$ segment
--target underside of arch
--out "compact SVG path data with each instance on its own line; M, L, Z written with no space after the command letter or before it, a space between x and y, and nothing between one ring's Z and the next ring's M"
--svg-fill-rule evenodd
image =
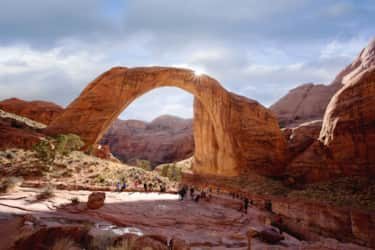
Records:
M267 109L255 101L231 93L226 90L214 79L206 75L197 77L192 70L163 67L150 67L134 68L116 67L104 73L90 83L74 101L67 107L63 113L52 122L46 130L48 134L53 135L65 133L74 133L80 135L87 145L96 144L112 123L126 107L138 97L155 88L166 86L177 87L187 91L194 95L194 120L195 160L193 170L198 174L224 176L235 176L257 172L266 175L279 175L284 169L284 158L286 147L286 142L279 128L277 121Z

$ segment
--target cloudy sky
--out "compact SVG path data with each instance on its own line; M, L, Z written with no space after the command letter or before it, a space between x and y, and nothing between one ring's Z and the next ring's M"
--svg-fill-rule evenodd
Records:
M64 106L74 99L87 84L98 75L113 66L142 66L157 65L186 67L205 72L220 81L227 89L257 100L268 107L291 88L305 82L329 83L339 71L353 59L375 34L375 0L233 0L131 0L127 1L113 0L78 0L74 1L60 0L0 0L0 99L17 97L29 100L40 99L52 101ZM192 117L192 95L175 88L159 88L134 101L120 118L149 120L166 113L187 117Z

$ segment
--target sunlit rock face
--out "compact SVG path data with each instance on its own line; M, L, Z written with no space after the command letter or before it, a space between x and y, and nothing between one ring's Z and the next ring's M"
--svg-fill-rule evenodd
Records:
M305 181L310 182L325 180L341 176L351 176L355 175L370 176L375 176L375 70L375 66L366 70L347 81L342 89L337 92L331 100L327 107L319 137L309 148L295 158L288 166L288 172L292 175L302 177Z
M289 92L270 107L278 119L282 127L294 127L305 122L322 119L326 108L330 100L336 92L344 86L348 82L366 70L375 65L375 37L361 52L355 60L341 71L329 85L307 83L290 90Z
M194 169L197 174L209 174L227 176L235 176L256 171L265 175L278 175L283 171L285 158L286 142L279 128L278 123L270 111L255 101L234 94L227 91L214 79L206 75L197 76L192 70L162 67L127 68L123 67L116 67L102 74L87 86L78 98L71 103L62 114L54 120L46 130L47 134L72 133L80 135L87 145L97 143L110 126L124 109L138 97L155 88L166 86L178 87L194 95L196 101L194 107L195 111L194 124L195 156Z

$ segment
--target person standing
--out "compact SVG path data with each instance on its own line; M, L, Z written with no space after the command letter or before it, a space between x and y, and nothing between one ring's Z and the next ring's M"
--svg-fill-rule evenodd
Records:
M245 214L247 214L247 210L249 206L249 201L248 197L245 197L244 202L244 210Z

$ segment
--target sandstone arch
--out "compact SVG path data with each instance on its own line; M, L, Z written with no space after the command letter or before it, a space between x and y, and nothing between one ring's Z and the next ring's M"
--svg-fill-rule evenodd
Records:
M234 94L227 91L214 79L206 75L197 77L192 70L164 67L141 67L137 68L115 67L99 76L85 88L78 98L73 101L60 116L53 121L46 130L47 134L72 133L79 134L87 145L96 143L111 124L128 105L138 97L155 88L166 86L178 87L191 93L195 96L194 109L194 138L196 143L194 171L200 174L211 174L225 176L235 176L253 171L268 175L278 175L284 168L284 154L286 146L286 142L280 131L277 121L269 111L257 102Z

